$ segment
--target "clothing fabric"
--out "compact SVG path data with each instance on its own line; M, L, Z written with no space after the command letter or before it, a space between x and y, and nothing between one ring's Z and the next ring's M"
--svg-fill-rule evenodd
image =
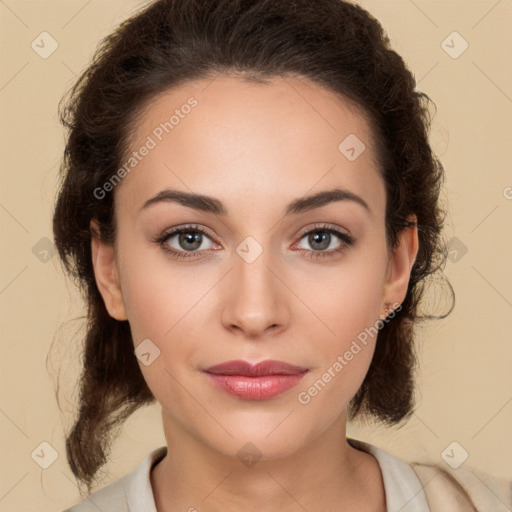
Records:
M431 465L416 463L412 463L412 467L421 481L430 507L430 512L512 512L512 480L494 477L488 473L477 470L465 464L454 470L446 464L442 467L435 464Z
M448 470L436 465L405 462L377 446L347 437L347 442L355 448L369 453L375 457L381 470L385 491L387 512L506 512L512 510L511 488L512 482L492 477L486 473L462 466L455 470ZM159 462L167 453L167 446L162 446L149 453L135 469L121 478L94 492L77 504L62 512L157 512L150 479L151 468Z

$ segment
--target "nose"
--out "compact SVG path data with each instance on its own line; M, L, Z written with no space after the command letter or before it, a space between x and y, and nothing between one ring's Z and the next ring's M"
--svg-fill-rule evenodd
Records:
M254 340L274 335L286 329L290 318L289 301L293 295L287 288L270 256L270 251L263 251L254 261L235 254L233 258L233 268L224 284L222 322L225 328L247 338Z

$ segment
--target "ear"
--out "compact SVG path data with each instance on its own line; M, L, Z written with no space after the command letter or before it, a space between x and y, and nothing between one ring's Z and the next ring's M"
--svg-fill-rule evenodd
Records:
M107 310L110 316L120 321L127 320L127 317L124 304L113 244L108 244L102 241L100 235L100 229L96 220L92 219L90 223L92 260L96 282L99 290L102 296Z
M407 218L410 221L415 222L415 226L403 229L399 234L399 238L394 248L388 264L386 281L384 287L381 305L381 310L385 310L386 304L391 304L394 310L397 304L402 303L406 296L412 267L415 261L419 249L417 223L417 217L413 215Z

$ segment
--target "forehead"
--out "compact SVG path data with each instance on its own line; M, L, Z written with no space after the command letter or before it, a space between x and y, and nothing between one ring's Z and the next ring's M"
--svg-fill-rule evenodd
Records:
M239 76L223 76L191 81L160 94L149 102L130 128L129 150L122 163L132 162L125 168L129 170L116 190L116 200L130 207L130 211L138 210L147 199L167 187L218 197L224 204L243 207L248 201L265 201L269 204L283 204L305 194L332 187L344 187L365 198L367 202L375 205L372 210L383 210L384 191L378 168L371 127L361 110L342 97L319 85L299 77L273 78L267 83L248 82Z

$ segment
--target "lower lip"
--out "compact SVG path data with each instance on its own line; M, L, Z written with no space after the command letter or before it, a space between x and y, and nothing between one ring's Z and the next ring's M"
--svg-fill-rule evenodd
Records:
M217 388L233 396L246 400L266 400L277 396L298 384L307 372L290 375L272 375L255 377L251 377L239 375L222 375L206 373L206 374Z

